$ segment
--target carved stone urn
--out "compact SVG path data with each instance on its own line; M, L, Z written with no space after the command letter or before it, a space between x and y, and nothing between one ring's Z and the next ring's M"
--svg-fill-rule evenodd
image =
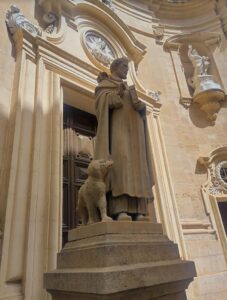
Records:
M200 105L200 109L206 113L209 120L213 122L215 122L215 121L217 117L217 112L219 111L220 107L220 102L224 100L225 96L225 92L222 90L220 85L214 82L213 75L197 75L195 83L194 81L195 89L193 96L193 100L194 102L199 104Z

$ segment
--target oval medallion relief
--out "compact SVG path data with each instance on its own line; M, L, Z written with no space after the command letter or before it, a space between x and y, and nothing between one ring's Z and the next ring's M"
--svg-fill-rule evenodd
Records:
M85 35L85 44L87 48L93 57L99 62L106 66L109 66L114 59L117 58L116 52L112 46L103 36L98 33L94 31L87 31Z

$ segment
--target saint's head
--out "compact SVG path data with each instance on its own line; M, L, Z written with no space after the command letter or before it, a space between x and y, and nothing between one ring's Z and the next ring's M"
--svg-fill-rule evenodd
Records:
M110 68L111 75L114 77L122 79L126 79L127 78L128 68L129 70L128 66L129 60L125 57L116 59L111 63Z

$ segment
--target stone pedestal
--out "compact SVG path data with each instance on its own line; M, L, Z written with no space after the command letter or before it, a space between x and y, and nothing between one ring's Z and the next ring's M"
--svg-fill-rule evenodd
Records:
M225 94L224 90L222 90L220 85L214 82L213 75L198 75L198 76L195 80L195 91L193 97L193 101L199 104L200 105L200 109L206 113L209 120L213 122L214 123L217 117L217 114L221 106L220 102L225 100Z
M44 279L44 286L51 294L53 300L93 300L97 299L114 300L128 299L132 300L137 299L143 300L158 299L186 299L185 290L196 274L193 262L181 260L179 256L177 245L170 241L167 237L163 235L161 225L147 222L105 222L103 223L97 223L72 230L69 233L69 241L58 255L57 262L57 270L45 274Z

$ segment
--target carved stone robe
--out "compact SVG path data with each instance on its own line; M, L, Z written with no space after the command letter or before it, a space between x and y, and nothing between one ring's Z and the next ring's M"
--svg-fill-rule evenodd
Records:
M120 80L106 79L100 82L95 91L96 99L96 113L98 121L98 126L94 158L99 159L103 158L106 159L110 157L114 162L112 169L107 180L107 191L111 191L113 197L111 206L119 206L115 210L113 207L111 214L123 212L138 213L146 213L144 206L144 199L152 199L152 188L153 182L151 164L151 153L145 114L142 117L141 113L134 108L130 92L126 82L124 94L122 98L118 95L119 85L124 81ZM119 103L123 105L119 108ZM120 209L118 200L120 199ZM133 207L129 207L133 202Z

